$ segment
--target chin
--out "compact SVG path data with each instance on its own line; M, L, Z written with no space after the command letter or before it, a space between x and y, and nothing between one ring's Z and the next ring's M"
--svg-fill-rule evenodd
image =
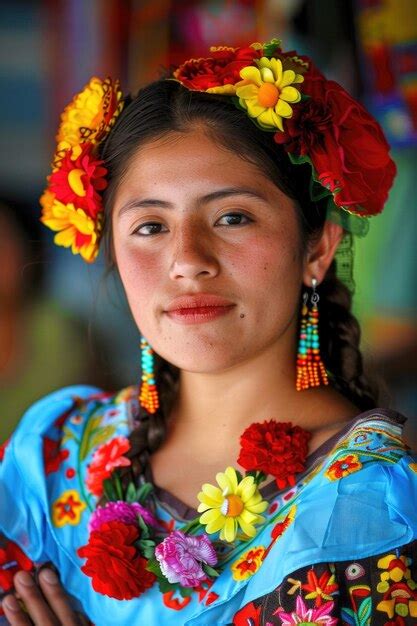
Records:
M236 364L243 358L233 352L233 341L221 341L218 336L215 340L206 339L204 340L199 340L195 338L188 340L176 341L173 345L169 345L165 342L156 341L154 348L157 353L164 359L173 365L183 370L195 373L214 373L226 370Z

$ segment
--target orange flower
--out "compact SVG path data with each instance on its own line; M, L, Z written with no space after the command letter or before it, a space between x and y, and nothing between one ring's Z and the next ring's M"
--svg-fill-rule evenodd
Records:
M359 470L362 468L362 464L356 454L350 454L343 457L331 464L329 468L326 470L325 475L329 480L337 480L346 476L349 474Z
M52 521L54 526L61 527L67 524L72 525L78 525L80 522L81 514L86 507L85 503L81 501L78 492L73 489L66 491L57 499L52 503Z
M86 482L87 486L91 493L99 497L103 494L103 481L109 477L111 473L116 467L129 466L132 462L123 455L130 449L130 443L126 437L119 436L100 446L94 453L92 461L88 467L88 472Z

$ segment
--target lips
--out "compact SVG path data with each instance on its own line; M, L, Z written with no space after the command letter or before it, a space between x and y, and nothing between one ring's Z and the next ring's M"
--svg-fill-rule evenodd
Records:
M206 308L230 307L235 305L229 300L213 294L199 293L201 294L193 294L181 296L171 301L165 310L166 312L181 311L189 309L199 310Z

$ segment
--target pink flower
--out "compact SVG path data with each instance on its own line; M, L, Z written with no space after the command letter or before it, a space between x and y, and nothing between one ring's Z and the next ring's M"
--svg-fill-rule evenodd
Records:
M99 530L102 524L112 521L118 521L127 524L138 525L137 515L140 514L147 525L157 527L158 523L156 519L150 511L138 503L129 503L122 501L118 501L116 502L110 502L103 506L98 507L93 513L89 522L89 531Z
M296 611L291 613L286 613L282 610L278 609L275 613L281 621L283 626L296 626L301 624L305 625L310 624L318 626L337 626L338 618L331 616L331 612L335 603L331 601L324 604L319 608L314 608L308 609L301 596L298 596L296 600Z
M202 567L203 563L213 566L217 563L217 557L214 549L206 534L198 536L189 536L180 531L173 531L163 542L156 547L155 555L159 562L162 572L171 584L179 582L183 587L193 587L198 585L203 580L208 578Z

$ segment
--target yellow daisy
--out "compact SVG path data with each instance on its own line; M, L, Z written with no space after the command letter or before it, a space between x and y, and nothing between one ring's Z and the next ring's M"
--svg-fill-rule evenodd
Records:
M301 99L301 93L292 85L303 82L304 78L292 69L284 69L281 59L263 57L256 61L258 67L250 66L244 68L240 71L240 75L243 80L236 84L236 94L242 107L247 109L249 116L255 118L260 126L268 130L278 129L283 131L283 118L290 118L292 114L292 109L289 103L298 103Z
M197 496L200 502L197 512L202 513L200 523L206 526L206 531L209 535L220 531L220 539L231 543L235 539L239 528L249 537L254 537L256 533L255 524L259 524L266 520L259 514L266 510L268 503L264 501L252 476L247 476L239 482L236 470L232 467L228 467L224 473L220 472L216 475L217 487L207 483L202 486L202 490Z

